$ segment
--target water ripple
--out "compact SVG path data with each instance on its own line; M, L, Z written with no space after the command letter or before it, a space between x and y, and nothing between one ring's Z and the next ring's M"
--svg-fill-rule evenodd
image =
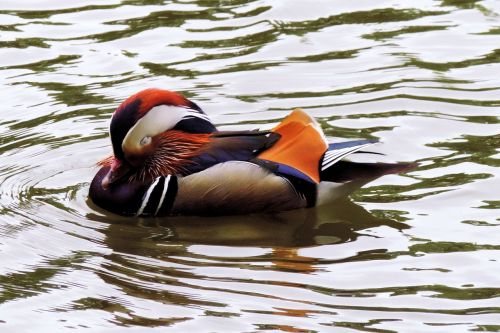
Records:
M2 105L0 127L0 326L2 331L31 332L34 324L40 332L63 332L78 329L151 331L156 330L238 332L330 332L349 331L388 332L498 331L500 288L497 270L500 255L498 210L499 166L499 4L492 0L394 2L316 0L314 7L305 2L239 0L219 1L107 1L79 0L65 3L5 0L0 5L0 68ZM199 103L222 129L271 128L294 107L302 107L319 120L329 140L378 139L384 142L373 150L388 155L379 160L418 161L420 167L408 174L382 177L329 207L277 214L205 218L131 219L111 215L94 206L87 196L89 182L97 169L95 163L111 153L108 136L108 120L117 103L144 87L160 87L179 91Z

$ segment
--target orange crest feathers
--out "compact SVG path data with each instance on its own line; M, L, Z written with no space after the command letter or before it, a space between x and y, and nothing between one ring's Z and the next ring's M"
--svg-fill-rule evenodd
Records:
M190 101L180 94L172 91L155 88L148 88L137 93L131 96L124 101L118 108L116 112L118 112L126 106L138 100L141 100L140 106L138 111L140 115L142 115L155 106L163 104L167 105L186 106L190 106Z

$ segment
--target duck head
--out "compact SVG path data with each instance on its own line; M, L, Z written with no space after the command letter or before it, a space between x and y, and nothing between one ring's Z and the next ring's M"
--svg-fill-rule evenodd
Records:
M102 181L102 187L106 188L117 182L138 180L143 181L150 180L165 174L179 174L188 163L190 158L196 155L204 145L210 141L210 134L217 130L199 106L178 93L166 90L156 89L146 89L128 98L117 108L112 117L110 127L110 134L114 156L106 159L99 164L109 167L109 171Z

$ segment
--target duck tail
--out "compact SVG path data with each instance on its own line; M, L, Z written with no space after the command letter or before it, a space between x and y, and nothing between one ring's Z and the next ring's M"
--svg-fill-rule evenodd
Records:
M401 173L410 171L417 166L417 163L360 163L348 161L339 161L321 172L321 178L322 182L319 184L317 202L318 206L328 204L342 197L346 197L356 190L375 179L384 175Z
M348 161L339 161L322 171L320 175L322 181L341 183L356 180L365 179L370 180L389 174L397 174L407 172L415 168L418 164L414 162L410 163L403 162L401 163L360 163Z

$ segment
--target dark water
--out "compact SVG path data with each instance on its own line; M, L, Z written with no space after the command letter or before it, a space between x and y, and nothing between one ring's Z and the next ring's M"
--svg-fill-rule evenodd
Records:
M114 0L36 1L3 0L0 4L0 332L154 332L500 332L500 1L421 1L244 1L118 1ZM270 128L295 107L302 107L319 119L330 139L377 138L385 142L374 149L387 154L384 160L420 161L420 167L406 175L387 176L370 183L350 197L326 208L273 215L213 218L130 219L107 215L87 201L88 184L96 170L95 163L110 152L107 128L112 110L126 97L145 87L159 87L180 91L199 103L222 129Z

